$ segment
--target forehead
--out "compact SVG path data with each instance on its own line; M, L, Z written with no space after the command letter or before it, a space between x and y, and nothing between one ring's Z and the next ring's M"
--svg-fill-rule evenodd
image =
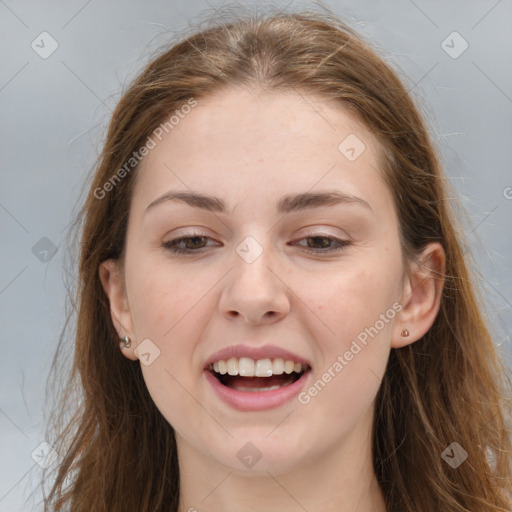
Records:
M258 93L242 87L224 90L202 99L168 131L144 159L138 173L133 203L148 203L164 192L166 188L210 192L226 198L258 195L260 199L281 196L284 190L303 192L312 189L340 187L348 194L360 194L363 187L370 195L379 195L385 185L381 177L381 150L377 140L345 105L303 92Z
M187 139L187 147L199 150L214 146L218 149L228 148L230 156L234 150L238 149L250 154L267 149L294 150L299 156L308 154L318 156L319 152L337 148L337 140L345 131L355 132L372 143L376 142L368 131L350 110L348 105L298 91L274 92L257 92L244 88L228 88L209 96L197 100L197 105L170 130L174 137L166 137L170 145L180 146L183 139ZM277 153L266 156L278 157Z

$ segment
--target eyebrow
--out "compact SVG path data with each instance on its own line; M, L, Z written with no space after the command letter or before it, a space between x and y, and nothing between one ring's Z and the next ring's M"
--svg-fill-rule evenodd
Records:
M288 195L284 196L277 202L276 211L283 214L310 209L329 206L334 206L340 204L353 204L360 205L372 211L372 209L368 202L356 196L348 194L341 193L335 190L316 192L308 192ZM227 213L228 209L225 201L219 198L212 196L195 192L191 192L170 191L156 199L149 204L146 209L146 213L158 206L169 201L181 201L193 207L217 213Z

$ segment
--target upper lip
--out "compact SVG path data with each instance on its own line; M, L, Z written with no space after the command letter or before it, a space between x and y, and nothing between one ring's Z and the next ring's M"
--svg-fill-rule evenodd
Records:
M220 360L226 360L233 357L237 358L246 357L256 360L269 358L270 359L281 358L285 360L289 360L300 363L304 366L311 366L308 360L294 353L274 345L266 345L258 347L242 344L238 344L227 347L216 352L209 357L205 364L205 369L208 369L210 365Z

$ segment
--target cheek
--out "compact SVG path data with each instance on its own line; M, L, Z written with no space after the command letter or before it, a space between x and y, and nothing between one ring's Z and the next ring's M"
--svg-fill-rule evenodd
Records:
M193 398L184 390L194 390L197 378L190 370L194 356L195 341L200 338L204 322L199 319L205 317L204 302L199 299L206 291L190 284L193 276L178 275L163 263L142 265L140 259L131 276L131 300L130 305L137 340L150 339L158 348L158 355L150 365L141 365L145 383L154 402L169 423L178 428L184 411L188 411L187 422L193 421L195 425L201 425L204 419Z
M327 340L325 346L339 349L366 328L375 324L379 320L380 315L392 310L386 319L394 313L392 306L400 295L400 265L396 264L397 259L373 257L344 262L343 266L331 272L329 276L323 279L311 279L306 288L303 284L296 287L302 291L298 294L311 311L315 314L312 321L316 320L314 331L318 333L320 328L325 333L325 337L319 339ZM380 330L387 331L392 322L386 322L386 327Z
M377 394L389 355L391 335L396 314L396 307L399 296L400 265L390 266L383 260L369 258L340 272L327 283L310 289L310 299L321 322L313 320L309 328L317 335L315 341L321 354L315 373L309 388L305 389L302 404L311 401L321 411L317 418L329 418L341 428L349 430L368 409ZM322 429L320 419L315 428Z
M130 307L138 337L147 335L150 333L162 339L168 336L172 330L176 328L181 319L185 318L188 314L199 309L193 306L198 303L201 291L194 282L193 278L182 272L180 273L164 262L150 259L144 264L141 257L135 264L131 274L132 278L129 284L131 298Z
M201 339L206 324L211 313L211 303L208 299L207 293L214 285L213 277L202 280L197 279L197 273L179 272L162 262L153 262L145 266L139 265L136 270L138 274L132 273L130 306L136 338L138 341L148 338L157 345L160 351L158 366L176 376L184 384L193 376L183 364L183 360L187 361L193 366L199 364L195 350L197 340ZM168 379L170 374L164 374L161 378ZM148 379L156 378L148 374Z

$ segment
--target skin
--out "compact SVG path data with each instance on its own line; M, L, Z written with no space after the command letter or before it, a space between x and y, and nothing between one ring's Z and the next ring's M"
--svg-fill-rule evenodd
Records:
M147 387L158 408L176 431L181 479L180 510L238 511L261 510L299 511L385 511L385 504L373 471L371 445L375 400L391 349L415 342L431 327L439 308L442 283L433 273L444 271L444 251L438 243L428 245L418 259L425 264L403 263L398 233L398 221L390 192L381 176L381 147L369 131L344 107L313 96L293 92L273 94L230 88L204 99L149 153L142 163L131 202L124 262L109 260L100 266L100 276L111 305L112 319L120 336L129 335L133 344L121 352L135 362L140 355L136 346L148 338L161 352L151 364L141 366ZM244 342L258 346L273 344L305 357L312 365L306 389L321 377L362 331L373 324L397 302L403 307L306 406L295 399L275 409L255 412L240 412L220 400L202 375L205 359L222 348ZM362 198L371 208L353 202L282 214L275 213L275 204L285 194L333 189ZM167 201L145 213L148 204L170 190L216 195L228 204L227 214L207 212L178 201ZM184 236L198 236L206 236L193 256L172 255L161 243ZM351 133L365 143L365 150L355 161L349 161L337 147ZM247 263L235 250L248 235L258 242L263 252L253 263ZM263 456L252 468L246 468L236 454L249 441ZM343 250L321 254L322 242L306 238L321 235L351 242ZM319 250L317 254L306 253L308 247ZM411 335L400 336L405 327Z

